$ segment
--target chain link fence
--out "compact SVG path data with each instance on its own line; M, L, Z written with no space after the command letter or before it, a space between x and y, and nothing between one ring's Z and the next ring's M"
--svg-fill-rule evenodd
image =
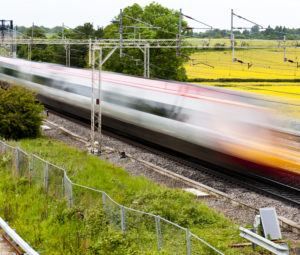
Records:
M12 173L21 177L25 177L29 179L31 184L39 186L45 190L48 194L67 201L69 207L78 206L85 208L89 208L95 205L95 202L100 203L112 226L117 229L125 233L129 231L131 235L135 237L138 245L139 243L140 233L145 233L145 229L149 235L143 237L144 243L153 248L157 247L158 250L165 250L173 254L224 254L207 243L202 239L192 233L187 229L159 216L130 208L119 204L103 191L95 189L78 184L72 182L67 175L66 170L55 165L33 154L29 154L19 148L11 146L0 140L0 152L11 164Z

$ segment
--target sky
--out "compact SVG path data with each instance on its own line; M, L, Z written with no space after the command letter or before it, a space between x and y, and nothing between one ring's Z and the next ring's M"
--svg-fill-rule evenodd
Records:
M33 23L39 26L54 27L63 23L67 26L72 28L90 21L95 27L108 25L113 18L125 7L137 3L143 7L152 2L147 0L69 0L1 0L0 19L14 20L15 25L23 25L29 27ZM237 14L253 21L265 27L269 25L273 27L280 25L292 28L300 28L300 0L203 0L156 0L156 2L168 8L178 10L181 8L183 13L210 25L215 28L230 29L230 16L231 8ZM235 17L234 22L234 26L248 26L250 25ZM190 26L197 27L198 25L188 20Z

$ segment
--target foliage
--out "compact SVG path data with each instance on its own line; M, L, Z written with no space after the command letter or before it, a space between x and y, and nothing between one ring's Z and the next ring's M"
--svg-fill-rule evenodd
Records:
M31 59L37 61L44 61L48 59L49 52L47 50L47 46L45 45L32 45L31 48ZM33 29L31 28L27 29L24 34L27 38L31 37L33 34L34 38L46 39L46 36L44 30L43 30L38 27L34 27ZM28 45L18 45L17 54L18 52L18 57L23 58L28 58Z
M123 11L123 27L124 39L131 39L135 38L148 39L174 39L178 33L179 17L179 12L164 7L157 3L152 3L143 8L137 4L127 7ZM179 80L183 81L187 79L183 65L183 63L187 61L187 57L192 51L188 49L182 49L182 56L176 56L176 49L162 49L156 48L150 50L150 76L152 77L175 80ZM144 71L144 53L139 49L123 49L123 56L120 60L120 54L113 54L107 62L104 67L107 70L142 76ZM104 28L104 38L119 38L119 34L115 34L119 29L119 23L114 23ZM146 23L144 24L135 20L128 18L128 16L137 19ZM148 23L157 28L141 28L144 27L149 27ZM118 15L114 20L119 20L121 15ZM188 24L183 20L183 27ZM136 30L132 29L135 25Z
M39 136L40 132L40 127L43 117L42 119L41 113L44 107L37 101L34 93L26 89L19 87L4 86L0 88L0 136L1 136L7 139L17 139L29 137L35 137Z
M62 64L66 64L66 49L64 45L31 45L31 60L38 61L54 63ZM69 39L90 39L101 38L103 35L103 28L99 26L96 30L91 23L86 23L82 26L79 26L73 29L64 28L64 38ZM25 31L23 26L22 31L26 37L31 37L33 33L33 38L47 39L45 38L55 39L62 38L62 27L57 26L52 29L41 27L37 27L35 26L32 34L32 28L29 28ZM78 67L87 67L88 51L88 47L85 45L70 45L70 62L71 66ZM18 57L28 59L28 45L19 45L18 48ZM46 34L48 32L50 36Z
M82 26L78 26L74 29L69 31L69 32L66 36L71 39L98 39L103 37L103 28L101 27L96 28L98 29L94 29L93 24L89 23L86 23ZM71 54L71 66L79 67L83 68L88 66L88 47L85 45L72 45L70 46Z

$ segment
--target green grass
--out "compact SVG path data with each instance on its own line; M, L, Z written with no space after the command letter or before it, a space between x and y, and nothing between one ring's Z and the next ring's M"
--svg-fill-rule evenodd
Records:
M129 230L124 235L109 224L109 218L119 215L119 210L112 213L103 213L100 196L87 192L80 188L74 188L75 207L71 209L66 208L65 202L45 194L43 188L32 185L26 178L15 178L10 175L9 164L2 160L0 167L2 177L0 181L0 213L21 236L31 243L33 247L45 254L185 254L185 232L177 230L169 225L162 222L164 248L162 252L157 251L155 224L152 217L127 212L126 223ZM238 227L223 216L197 200L192 195L179 190L173 190L154 183L144 177L134 177L119 167L100 160L96 157L70 147L65 144L45 138L32 140L26 139L19 142L11 142L12 145L21 147L25 151L34 153L66 169L71 180L76 183L105 191L117 202L126 206L159 215L184 227L227 254L254 254L250 247L240 250L227 247L231 243L243 241L238 235ZM210 254L210 250L201 245L192 238L192 246L193 254Z

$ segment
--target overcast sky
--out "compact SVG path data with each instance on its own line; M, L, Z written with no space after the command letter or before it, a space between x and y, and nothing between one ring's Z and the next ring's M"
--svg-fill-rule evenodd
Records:
M136 1L130 0L31 0L1 0L0 19L5 19L14 20L15 24L20 25L31 26L32 22L38 25L43 25L49 27L54 27L63 23L72 28L90 21L95 27L108 25L113 18L119 13L120 9L138 2L143 7L153 1L141 0ZM157 2L166 7L178 10L182 7L183 13L218 28L230 29L230 10L234 8L234 12L255 22L265 27L269 25L273 27L277 25L282 25L291 28L300 28L300 0L201 0L157 0ZM246 25L240 19L234 18L235 26L241 26ZM194 27L197 25L190 22L189 24Z

